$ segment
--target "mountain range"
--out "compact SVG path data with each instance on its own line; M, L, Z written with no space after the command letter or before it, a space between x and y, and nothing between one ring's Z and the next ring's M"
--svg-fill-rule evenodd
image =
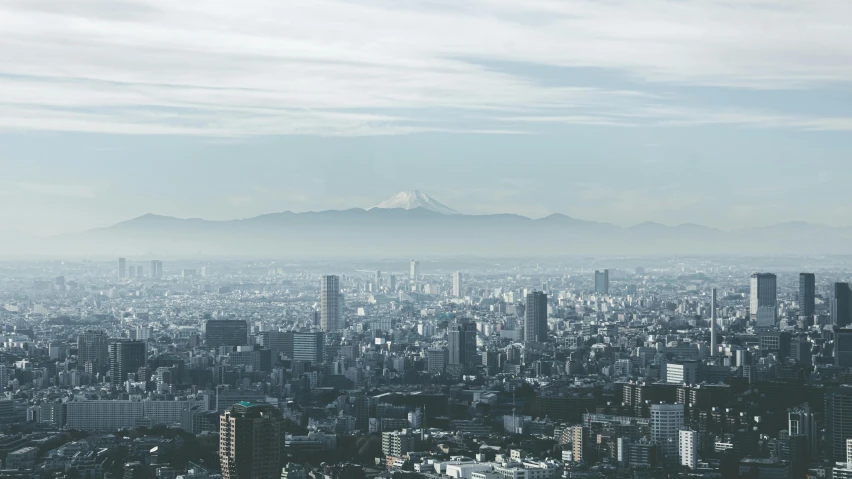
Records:
M800 222L792 222L735 231L724 231L695 224L671 226L648 222L625 228L607 223L581 220L560 214L534 219L512 214L471 215L461 214L420 192L402 192L371 208L297 213L287 211L248 218L222 221L187 219L148 214L107 227L84 232L39 239L0 235L0 254L4 257L35 256L85 256L89 257L142 256L178 257L183 256L227 256L267 258L312 257L379 257L482 256L526 257L591 255L705 255L852 254L852 228L839 228Z

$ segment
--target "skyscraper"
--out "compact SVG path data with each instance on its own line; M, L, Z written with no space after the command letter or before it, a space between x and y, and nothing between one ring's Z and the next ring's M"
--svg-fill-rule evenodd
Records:
M670 464L675 464L679 463L679 432L684 426L684 404L652 404L650 414L651 438L659 445L664 456L665 461Z
M524 341L532 343L543 343L547 341L547 295L540 291L533 291L527 294L524 315Z
M718 346L717 329L717 292L716 288L712 288L711 307L710 343L710 355L714 357L717 355Z
M162 261L156 260L151 260L151 270L150 277L153 279L158 279L162 278Z
M800 273L799 278L799 293L800 315L805 316L812 316L815 311L815 277L813 273Z
M323 332L335 332L340 330L341 326L340 294L339 277L334 275L323 275L321 282L320 307L320 327Z
M321 365L324 361L325 352L324 347L324 334L316 332L286 332L292 335L292 352L285 351L292 360L308 361L317 366Z
M248 327L246 320L211 320L206 321L204 330L206 339L207 346L211 348L217 348L221 346L238 346L247 345Z
M380 270L375 271L375 286L377 291L381 289L382 283L382 274Z
M109 344L110 369L112 374L112 379L113 383L121 383L128 379L129 374L136 374L139 368L145 365L146 355L146 343L143 341L119 340L115 340Z
M609 271L610 270L606 269L602 271L595 270L595 294L609 295Z
M462 273L457 271L457 272L452 273L452 293L454 297L459 298L463 296L463 292L462 290L463 286L462 281Z
M806 439L807 447L811 457L816 457L818 450L819 440L818 429L814 411L813 412L807 403L800 406L788 409L788 432L790 436L804 436Z
M420 265L419 261L411 260L410 263L410 278L412 281L416 281L420 279Z
M776 275L769 273L755 273L751 276L750 283L750 319L754 321L757 328L771 328L775 326L776 322L776 307L777 303L776 282Z
M389 276L388 289L391 293L396 291L396 277L393 273Z
M834 293L831 302L831 316L832 324L837 328L843 328L852 325L852 290L849 283L836 282L834 285Z
M280 464L282 418L276 407L270 404L262 403L238 402L221 415L219 431L219 453L223 479L278 479L281 473Z
M845 461L846 455L846 440L852 437L852 387L843 385L827 392L825 396L825 406L826 452L829 459L838 462Z
M476 328L475 323L465 320L461 320L450 325L448 333L449 341L449 359L448 370L456 369L459 372L465 373L471 371L475 368L476 352Z
M78 336L77 347L78 345L78 369L87 371L93 374L104 373L109 366L109 356L108 349L109 339L106 333L102 331L88 330Z
M121 279L125 279L127 274L126 267L126 259L124 258L118 258L118 278Z
M852 367L852 329L848 328L838 328L834 330L834 362L835 366L846 367Z

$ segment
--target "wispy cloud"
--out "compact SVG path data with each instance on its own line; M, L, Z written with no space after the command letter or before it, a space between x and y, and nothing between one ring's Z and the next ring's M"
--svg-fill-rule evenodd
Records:
M51 184L31 182L19 182L14 184L18 190L23 192L40 195L73 198L91 199L96 197L94 188L88 185L62 184Z
M821 88L848 84L852 78L852 30L848 26L852 4L845 0L644 1L472 0L461 3L444 0L391 1L311 0L272 2L265 0L178 2L163 0L10 0L0 5L0 89L0 129L88 131L128 134L172 134L220 136L293 134L330 135L404 134L422 131L521 132L546 122L607 126L631 124L629 114L652 115L650 123L689 122L704 115L677 116L678 99L649 97L642 84L709 86L743 89ZM614 89L580 87L568 76L557 82L544 82L522 64L574 69L591 67L616 72L634 81L634 87ZM811 117L782 112L760 114L763 123L774 128L848 130L851 119ZM480 112L482 118L473 125L459 125L425 114L436 109ZM717 123L754 124L756 113L745 111L735 115L712 113L704 116ZM512 62L520 67L504 72L484 65L488 61ZM510 118L498 112L518 111ZM500 128L508 120L517 127Z

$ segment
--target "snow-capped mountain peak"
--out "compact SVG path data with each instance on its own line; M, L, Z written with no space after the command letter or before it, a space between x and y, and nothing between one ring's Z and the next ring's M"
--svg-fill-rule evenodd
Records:
M402 191L377 204L372 208L391 209L406 209L423 208L435 212L443 214L459 214L458 212L442 204L428 195L417 190Z

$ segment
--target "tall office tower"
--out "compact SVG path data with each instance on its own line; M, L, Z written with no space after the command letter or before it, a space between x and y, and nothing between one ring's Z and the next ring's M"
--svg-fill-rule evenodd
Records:
M392 273L389 277L388 289L391 293L396 291L396 276Z
M852 328L839 328L834 330L834 365L842 367L852 367Z
M463 290L462 292L463 285L462 280L463 282L462 273L460 272L453 272L452 275L452 293L454 297L459 298L463 296Z
M283 334L292 334L292 351L286 351L289 357L295 360L306 361L310 362L315 366L319 366L323 364L325 355L324 342L324 337L323 333L315 332L292 332Z
M680 465L688 467L692 470L697 469L698 451L698 432L690 430L684 429L679 431L679 438L678 445L680 460Z
M416 281L420 279L420 265L419 261L411 260L410 263L410 280Z
M118 258L118 279L122 279L126 278L126 259L124 258Z
M340 296L339 277L334 275L323 275L321 282L321 287L320 304L321 308L320 321L320 327L323 332L335 332L340 330L341 326L341 306L342 304Z
M799 278L799 294L800 316L812 316L815 311L815 275L812 273L800 273Z
M109 345L110 368L112 373L112 383L121 383L127 380L129 374L135 374L139 368L145 365L146 357L146 343L143 341L119 340L114 340Z
M710 355L714 358L717 354L718 347L717 330L717 289L712 287L711 308L710 342Z
M547 295L540 291L533 291L527 294L524 315L524 341L530 343L545 343L547 340Z
M684 427L684 404L652 404L650 414L651 438L659 445L662 452L667 463L672 464L678 464L679 431Z
M162 261L156 260L151 260L151 270L150 277L153 279L158 279L162 278Z
M377 290L381 288L382 284L382 275L380 270L375 271L375 285L377 289Z
M476 358L476 327L475 323L465 320L451 324L448 331L449 343L449 360L448 369L454 369L459 370L463 373L469 372L475 370Z
M279 479L281 472L280 466L282 417L277 408L271 404L263 403L252 403L243 401L235 404L221 415L219 431L219 455L223 479Z
M610 270L606 269L602 271L595 270L595 293L605 295L609 295L609 271Z
M246 320L211 320L206 321L204 329L207 348L217 348L221 346L238 346L247 345L248 327Z
M109 356L108 349L109 339L106 333L102 331L88 330L78 336L77 346L78 348L78 369L87 371L92 374L105 373L109 365Z
M807 403L790 409L788 409L788 432L790 436L805 436L808 450L811 457L816 457L818 451L819 441L818 429L815 414L811 409Z
M834 293L831 302L831 319L832 323L836 328L841 327L847 327L852 325L852 290L849 283L836 282L834 285Z
M825 393L825 411L824 416L825 424L826 452L828 459L837 462L846 461L846 440L852 437L852 386L843 385Z
M750 317L757 328L771 328L775 326L776 322L776 307L777 303L776 284L776 275L769 273L756 273L751 276L750 283Z

